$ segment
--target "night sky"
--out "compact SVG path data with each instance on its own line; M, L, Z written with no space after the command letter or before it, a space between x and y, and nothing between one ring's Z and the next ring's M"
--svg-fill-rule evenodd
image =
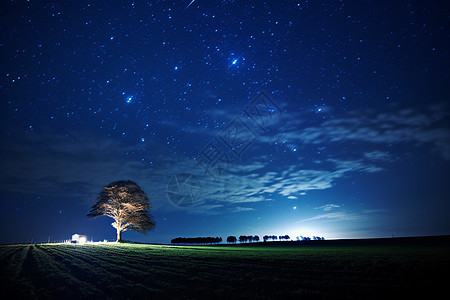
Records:
M40 241L69 239L73 233L85 234L92 240L115 239L116 232L107 216L90 221L86 216L103 186L118 180L131 180L139 184L150 199L157 229L146 235L125 231L123 239L147 242L168 242L175 237L257 235L323 236L327 239L450 234L450 206L449 183L450 174L449 43L448 1L205 1L2 1L0 12L1 177L0 184L0 243Z

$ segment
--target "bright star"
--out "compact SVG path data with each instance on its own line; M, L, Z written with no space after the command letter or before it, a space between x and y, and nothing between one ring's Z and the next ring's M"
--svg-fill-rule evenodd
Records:
M237 64L241 57L239 57L235 59L231 61L231 62L228 67L228 69Z
M131 102L133 98L133 96L128 96L126 100L127 103L131 103Z

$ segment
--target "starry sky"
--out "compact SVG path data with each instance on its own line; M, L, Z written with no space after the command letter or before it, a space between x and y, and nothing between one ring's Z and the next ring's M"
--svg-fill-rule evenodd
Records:
M86 216L102 187L116 180L134 180L149 196L157 226L148 236L126 231L123 239L165 243L176 237L251 235L323 236L329 239L450 234L448 179L450 175L449 80L449 7L447 1L243 1L239 0L207 1L3 1L0 7L0 78L1 118L0 243L58 240L69 239L73 233L85 234L92 240L114 239L116 232L107 216L90 221Z

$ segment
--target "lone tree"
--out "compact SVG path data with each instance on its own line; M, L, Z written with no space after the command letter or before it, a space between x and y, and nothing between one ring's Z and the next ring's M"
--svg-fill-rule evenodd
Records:
M91 211L86 215L90 218L96 218L100 216L108 216L116 220L111 224L117 231L117 243L122 240L121 233L129 229L138 232L145 233L153 229L156 225L148 211L151 207L148 198L142 189L134 181L116 181L104 187L96 199L97 201L92 207Z

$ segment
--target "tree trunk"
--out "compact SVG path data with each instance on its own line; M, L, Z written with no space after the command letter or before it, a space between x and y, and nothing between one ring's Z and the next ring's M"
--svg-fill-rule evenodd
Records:
M117 238L116 242L118 242L122 241L122 236L121 238L122 230L121 229L117 229Z

